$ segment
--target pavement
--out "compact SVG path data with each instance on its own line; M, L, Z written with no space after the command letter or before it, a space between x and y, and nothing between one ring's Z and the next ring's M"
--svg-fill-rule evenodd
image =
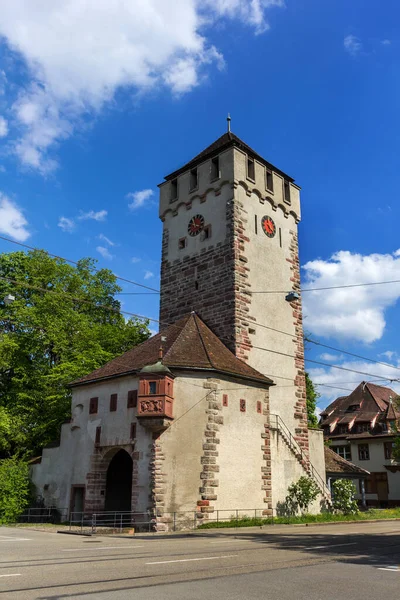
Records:
M17 528L0 527L0 600L165 600L248 600L320 600L324 598L331 600L373 600L398 598L400 593L400 522L379 522L301 527L291 526L275 526L229 530L204 530L195 534L167 536L105 536L83 537Z

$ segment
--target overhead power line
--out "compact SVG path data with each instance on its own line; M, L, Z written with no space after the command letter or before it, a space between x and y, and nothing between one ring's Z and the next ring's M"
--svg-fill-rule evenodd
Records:
M152 321L167 326L176 326L176 325L134 313L105 305L97 304L91 301L80 298L73 297L65 292L58 292L54 290L50 290L15 280L11 278L0 276L0 280L9 281L15 285L51 294L61 296L65 296L72 300L93 306L98 309L103 309L120 314L126 314L130 316L144 320ZM322 362L309 359L305 359L305 362L316 364L334 369L337 369L348 372L352 372L370 377L381 378L382 375L373 374L362 371ZM279 355L297 359L296 355L295 355L257 346L253 346L253 348ZM218 338L222 341L233 341L226 338ZM398 379L393 378L393 382Z

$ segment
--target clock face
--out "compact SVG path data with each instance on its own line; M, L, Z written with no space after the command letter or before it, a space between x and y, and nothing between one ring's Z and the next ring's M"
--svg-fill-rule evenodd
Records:
M188 232L190 236L195 236L199 234L204 228L204 222L205 224L204 217L201 215L197 214L190 219L188 226Z
M263 231L268 237L273 238L275 235L276 231L276 227L274 222L272 218L268 216L264 216L261 222Z

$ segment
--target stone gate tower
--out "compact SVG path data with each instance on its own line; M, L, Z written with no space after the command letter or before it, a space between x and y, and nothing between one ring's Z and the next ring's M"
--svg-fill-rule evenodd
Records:
M171 324L190 311L196 311L207 324L238 357L275 381L276 386L270 390L271 413L280 415L303 448L308 449L301 299L287 300L287 292L300 290L297 226L300 220L300 189L291 177L268 162L235 135L228 131L188 163L166 177L160 188L160 217L163 223L160 321Z

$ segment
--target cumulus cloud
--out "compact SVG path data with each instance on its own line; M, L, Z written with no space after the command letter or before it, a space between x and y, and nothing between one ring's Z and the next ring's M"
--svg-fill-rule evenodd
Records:
M146 280L150 279L154 277L154 273L150 271L146 271L144 277L145 281Z
M59 219L58 223L58 227L60 227L64 232L71 233L75 228L75 222L73 219L62 216Z
M284 0L119 0L43 0L29 3L24 0L0 0L0 35L11 50L18 53L25 62L30 80L25 82L13 107L15 122L20 129L20 136L15 142L14 151L24 165L45 173L57 167L51 151L56 144L72 135L82 119L97 115L107 102L111 101L120 88L143 93L152 88L166 89L179 94L188 92L198 85L212 65L222 66L224 58L208 38L216 21L235 19L258 34L268 30L267 12L274 7L284 7Z
M394 351L384 351L386 352L382 352L379 356L383 356L389 359L390 360L394 359L397 355L398 354Z
M340 361L343 357L343 355L336 355L328 353L324 353L320 355L319 358L324 361L331 362Z
M0 138L8 135L8 124L5 118L1 116L0 117Z
M108 260L112 260L114 257L106 247L102 246L98 246L96 249L99 254L105 259Z
M108 237L103 234L100 234L97 238L103 241L107 244L112 247L116 245L113 241L111 241Z
M349 35L344 38L344 47L347 52L352 56L357 56L361 52L363 47L360 39L353 35Z
M78 217L79 220L88 220L103 221L106 219L108 212L107 210L95 211L92 210L86 213L81 213Z
M385 311L396 303L400 296L400 283L377 285L306 292L303 295L305 322L306 329L317 336L344 338L370 343L382 338L385 328ZM306 263L303 268L305 275L304 288L327 288L354 284L400 280L400 249L392 254L378 254L364 255L343 251L333 254L329 260L316 260Z
M131 200L128 206L130 210L135 210L142 207L154 194L154 191L151 189L144 189L144 190L133 192L127 193L126 198Z
M341 362L339 366L362 373L349 372L333 368L308 368L307 371L313 383L317 385L318 392L324 397L320 404L324 405L338 396L349 395L361 381L370 381L393 389L396 393L400 393L400 384L398 381L400 372L397 367L400 367L400 362L393 362L393 366L387 366L380 364L376 364L360 360L356 361L350 360L345 362Z
M28 223L22 212L18 205L5 195L0 192L0 231L1 233L9 236L18 241L23 242L31 235L27 229Z

